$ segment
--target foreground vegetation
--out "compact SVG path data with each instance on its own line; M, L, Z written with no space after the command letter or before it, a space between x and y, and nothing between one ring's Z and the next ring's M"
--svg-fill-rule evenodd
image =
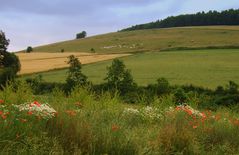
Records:
M201 103L195 98L186 103L192 107L184 105L180 106L176 106L180 102L176 102L174 93L159 97L155 97L147 107L143 104L133 105L124 104L119 98L117 94L112 95L105 93L100 95L92 94L85 88L76 87L67 95L59 89L55 89L52 93L39 96L35 96L28 85L18 81L19 84L7 85L0 93L0 154L68 154L66 153L74 154L145 154L239 154L239 123L238 106L237 111L224 107L212 111L205 109L199 108Z
M206 26L202 27L190 27L180 28L158 29L141 30L128 32L120 32L112 33L90 37L82 39L71 40L33 48L33 52L56 52L61 53L62 51L67 52L81 52L104 53L130 53L158 51L162 50L181 49L186 49L225 48L238 48L239 46L238 42L239 38L239 26Z
M238 50L220 49L222 50L202 50L180 51L171 52L149 53L138 54L120 59L125 62L126 66L131 70L136 83L141 86L145 86L151 83L155 83L159 77L164 77L169 80L170 83L180 85L191 84L208 88L215 89L219 85L226 85L230 80L234 81L239 84L239 74L238 69L239 63L239 54ZM111 61L106 61L82 66L82 71L94 84L98 84L102 83L107 71L106 68L111 65ZM43 80L47 82L58 82L65 83L66 78L67 69L41 73ZM32 75L26 76L23 78L35 77L36 74Z

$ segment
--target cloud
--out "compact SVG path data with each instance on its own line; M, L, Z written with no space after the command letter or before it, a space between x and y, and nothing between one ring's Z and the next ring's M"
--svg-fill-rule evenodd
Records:
M238 8L239 6L238 0L199 0L201 1L195 0L7 0L1 3L0 8L1 29L5 32L7 36L11 41L9 49L12 50L18 50L26 48L28 46L34 46L54 42L71 39L75 38L75 34L83 30L87 31L89 35L105 33L114 31L137 24L154 21L160 19L166 18L167 16L176 15L184 13L194 13L199 11L218 10L233 8Z

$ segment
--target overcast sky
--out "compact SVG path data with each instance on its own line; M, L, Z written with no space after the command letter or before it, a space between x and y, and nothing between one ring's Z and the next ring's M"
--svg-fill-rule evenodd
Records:
M140 24L153 21L164 18L168 16L189 13L194 13L201 11L217 10L219 11L232 8L237 9L239 8L239 0L1 0L0 9L0 30L4 31L6 35L10 40L9 50L14 51L24 49L28 46L36 46L75 38L75 34L84 30L88 33L89 36L116 31L136 24Z

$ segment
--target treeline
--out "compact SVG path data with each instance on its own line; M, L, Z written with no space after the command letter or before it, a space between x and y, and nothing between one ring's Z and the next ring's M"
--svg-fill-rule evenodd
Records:
M26 79L26 81L31 87L35 95L44 94L48 94L52 92L55 88L62 90L66 95L71 93L74 88L78 86L87 89L94 94L100 97L102 93L108 92L112 95L116 94L126 103L133 103L135 104L140 103L149 105L152 104L157 97L160 98L169 96L173 96L173 103L180 104L189 103L196 100L200 103L199 107L205 108L213 110L220 106L233 106L239 104L239 95L238 84L230 80L226 87L218 86L215 90L211 90L204 88L191 85L171 85L167 79L163 78L158 78L154 84L150 84L146 86L138 86L134 80L130 70L126 68L124 62L118 59L113 59L111 66L107 67L107 73L103 83L96 85L89 81L86 75L81 72L81 64L77 58L70 55L68 63L70 66L67 75L66 83L50 83L44 82L41 76L33 78Z
M162 20L158 20L154 22L143 24L132 26L132 27L121 30L122 31L128 31L145 29L162 28L178 27L189 26L200 26L219 25L239 25L239 9L230 9L223 11L219 12L215 11L210 11L206 13L203 11L204 12L199 12L195 14L188 14L176 16L172 16L168 17L167 18Z

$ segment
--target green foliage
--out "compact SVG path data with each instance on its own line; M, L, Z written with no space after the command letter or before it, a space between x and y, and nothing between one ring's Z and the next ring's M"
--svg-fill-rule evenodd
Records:
M0 85L4 84L9 80L13 80L16 76L17 72L20 71L21 66L18 57L13 53L11 53L7 52L7 47L9 44L9 40L6 39L5 35L1 30L0 33Z
M33 50L34 49L30 46L28 46L26 50L26 53L31 53Z
M121 30L122 31L128 31L145 29L162 28L176 27L189 26L198 26L217 25L239 25L239 19L238 15L239 13L239 9L233 10L235 9L230 9L228 10L223 11L219 12L215 11L210 11L206 13L203 11L204 12L199 12L195 14L190 14L174 16L167 17L167 18L162 20L158 20L155 22L151 22L149 23L132 26L132 27Z
M90 48L92 49L90 50L93 54L94 53L96 52L94 48Z
M187 97L187 95L182 88L177 88L175 91L174 96L174 100L176 104L181 104L186 103Z
M134 83L133 78L130 72L130 70L126 69L126 67L122 60L116 59L115 58L112 62L111 66L107 68L108 72L106 78L105 77L106 84L109 89L117 90L120 91L121 94L124 94L131 91L136 88L136 83Z
M50 154L89 154L112 154L116 155L157 154L239 154L239 116L237 112L225 107L214 112L205 109L201 109L206 117L191 114L186 111L178 109L174 106L172 95L162 96L154 100L152 106L126 105L119 100L118 96L107 93L96 96L87 90L81 87L75 87L67 97L61 89L54 89L53 93L49 93L41 96L33 96L29 87L23 82L8 84L0 94L0 134L0 154ZM39 100L39 106L42 106L43 101L47 103L57 111L54 117L47 120L42 119L27 111L22 112L13 107L17 104L33 102L37 97Z
M81 33L77 33L76 35L76 39L81 39L86 37L87 35L86 31L82 31Z
M162 94L166 94L170 92L170 86L168 80L164 78L159 78L157 81L157 94L160 94L158 95Z
M68 57L69 61L68 59L68 64L70 65L67 78L66 81L68 90L69 90L75 86L83 86L87 84L88 82L87 83L87 78L81 71L81 67L82 69L80 61L73 55L72 55Z
M233 94L238 94L238 84L234 83L236 82L231 81L230 80L228 85L227 88L228 93Z

